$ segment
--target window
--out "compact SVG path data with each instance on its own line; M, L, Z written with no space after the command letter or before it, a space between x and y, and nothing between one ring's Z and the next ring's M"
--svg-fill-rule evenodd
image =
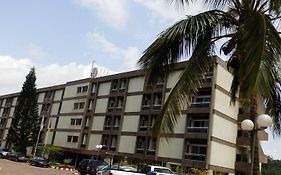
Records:
M116 148L117 142L117 135L113 135L111 139L111 142L110 147L114 149Z
M77 87L77 93L86 93L88 90L88 86L80 86L82 87Z
M161 106L162 98L162 94L160 93L156 93L154 96L154 101L153 105L156 106Z
M209 95L205 95L207 96L197 96L197 97L193 99L192 106L203 107L208 107L210 103L211 100L211 96Z
M53 92L54 91L47 91L45 94L44 98L47 99L52 98Z
M105 130L109 130L111 128L111 124L112 116L106 116L105 120L104 127Z
M118 84L118 80L114 80L112 81L111 90L113 91L117 90Z
M124 97L118 97L117 100L118 98L117 103L117 108L123 108L123 105Z
M109 99L108 109L110 109L114 108L115 104L115 98L112 97L110 98Z
M67 142L72 142L72 136L67 136Z
M43 104L42 108L41 113L46 113L50 112L51 107L50 104Z
M74 125L81 125L82 123L82 119L78 118L72 118L71 121L71 123L69 124Z
M143 107L150 107L151 101L151 95L149 94L144 94L143 99L143 104L142 102Z
M4 108L3 112L3 116L10 114L9 113L9 108Z
M145 137L141 136L139 136L138 138L137 136L137 141L136 145L137 151L135 152L143 154L144 153L145 145Z
M72 143L78 142L78 136L67 136L67 142L74 142Z
M73 136L72 141L73 142L78 142L78 136Z
M88 86L83 86L82 89L82 93L84 93L88 91Z
M0 121L0 125L4 125L7 119L5 118L6 119L1 119Z
M197 160L205 161L205 159L207 151L207 141L197 140L199 141L193 141L187 142L186 153L185 159L186 157L186 159Z
M82 87L78 87L77 89L77 93L81 93L82 91Z
M120 90L125 90L126 88L126 79L122 79L121 82L119 89L120 87Z
M102 138L102 144L100 145L103 145L104 150L108 145L109 143L109 135L103 135Z
M206 114L197 114L195 115L190 115L189 118L187 129L188 132L202 132L200 133L205 132L205 134L208 130L209 120L209 116Z
M82 121L82 119L76 119L76 125L81 125Z
M85 105L85 102L76 102L78 103L74 103L74 109L83 109Z
M122 117L118 116L115 116L114 124L114 128L117 129L119 128L120 124L120 118Z
M94 100L89 100L89 103L88 110L92 110L93 108L93 104Z
M75 125L75 119L71 119L71 121L70 125Z
M156 139L154 138L150 138L149 141L147 148L147 152L148 150L147 154L154 155L155 154L156 146Z
M147 131L148 123L148 116L146 115L141 115L140 118L139 131Z

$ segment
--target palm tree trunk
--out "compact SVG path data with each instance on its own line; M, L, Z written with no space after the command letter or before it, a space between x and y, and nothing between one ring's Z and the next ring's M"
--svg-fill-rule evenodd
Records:
M259 143L257 130L257 128L258 130L256 121L257 115L257 97L255 96L253 96L250 101L250 117L253 122L254 122L254 128L252 132L251 133L251 170L252 174L250 175L260 175L259 164Z

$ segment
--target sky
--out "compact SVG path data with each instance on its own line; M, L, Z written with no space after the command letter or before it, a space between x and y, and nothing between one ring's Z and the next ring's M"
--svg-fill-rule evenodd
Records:
M187 15L196 14L204 10L202 4L192 4L191 8L181 9L177 8L164 0L53 0L11 0L7 1L0 1L0 75L0 95L12 93L20 91L26 76L32 67L35 67L38 88L66 83L73 80L90 77L92 62L99 70L98 76L138 69L137 61L145 50L156 38L159 33ZM281 139L276 139L272 140L271 134L268 142L264 142L263 146L266 153L277 159L281 159L281 152L277 149L281 144Z

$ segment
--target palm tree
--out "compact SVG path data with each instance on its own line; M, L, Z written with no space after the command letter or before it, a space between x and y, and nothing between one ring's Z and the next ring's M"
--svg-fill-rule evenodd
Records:
M184 57L189 58L179 80L170 92L170 94L162 108L155 124L154 131L157 135L165 133L173 133L175 125L180 115L182 106L191 104L192 98L203 84L202 78L212 69L214 63L212 57L215 53L215 46L218 41L223 42L220 50L224 55L228 57L228 67L233 74L233 79L230 92L231 94L232 102L236 102L236 95L239 94L239 102L244 105L249 105L251 110L251 118L254 119L257 114L257 102L261 100L265 102L268 113L273 117L273 132L277 135L281 135L280 98L280 76L278 73L278 67L281 57L281 39L278 30L278 22L280 22L281 4L281 0L204 0L205 4L211 5L209 10L193 16L188 16L162 32L158 37L145 51L142 57L139 59L138 64L144 69L146 77L146 83L156 82L161 74L167 74L172 71L175 63L180 61ZM182 5L188 5L197 0L173 0L173 2Z

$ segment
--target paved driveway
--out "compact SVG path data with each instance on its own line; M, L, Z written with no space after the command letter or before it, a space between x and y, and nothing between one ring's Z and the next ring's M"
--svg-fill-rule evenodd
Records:
M8 160L4 159L0 159L0 175L73 175L73 172L69 171L52 169L53 168L43 168L32 166L31 166L27 163L21 163Z

